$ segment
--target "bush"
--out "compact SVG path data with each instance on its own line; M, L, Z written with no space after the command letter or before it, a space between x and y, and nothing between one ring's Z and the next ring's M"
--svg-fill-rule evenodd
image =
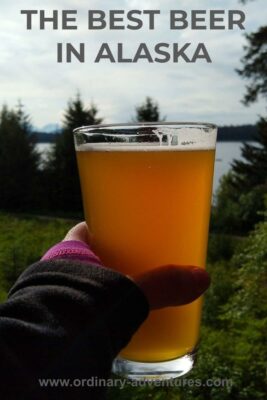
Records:
M219 234L213 233L215 234L210 234L209 238L208 251L208 263L212 263L223 260L229 261L237 250L237 249L242 243L244 239L243 237L233 236L234 235Z
M266 289L267 275L267 222L263 222L257 226L255 230L236 252L231 262L218 263L210 269L214 271L214 285L206 296L206 306L204 310L204 323L207 325L202 328L202 341L200 349L198 362L195 368L189 376L195 378L206 379L212 377L230 378L233 384L226 391L219 387L207 388L200 388L194 387L189 390L183 390L182 399L190 400L223 399L239 400L266 399L266 366L267 350L266 343L267 321L267 293Z

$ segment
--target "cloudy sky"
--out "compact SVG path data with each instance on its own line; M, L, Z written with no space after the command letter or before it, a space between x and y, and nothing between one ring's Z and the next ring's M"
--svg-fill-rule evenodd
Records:
M266 24L266 0L257 0L244 6L236 0L116 0L110 2L102 0L27 0L22 1L8 0L1 0L0 53L0 104L6 103L12 107L21 99L35 126L40 127L50 123L59 123L68 99L72 98L78 89L87 105L94 100L106 122L126 122L131 120L134 114L134 109L148 94L159 102L162 113L169 121L188 120L213 122L222 125L252 123L267 110L263 100L246 109L240 102L245 90L245 82L236 74L235 69L239 67L245 41L243 30L194 31L190 29L174 31L169 30L168 12L173 9L182 9L188 11L192 9L243 9L246 14L245 28L247 33L254 31L261 25ZM96 65L94 59L102 42L108 42L116 57L116 43L123 42L125 46L125 56L133 58L139 43L146 42L154 58L154 45L160 42L177 43L181 46L189 41L193 50L200 41L205 43L213 62L209 64L204 60L189 64L182 61L177 64L171 62L163 64L142 62L135 64L110 63L106 59ZM144 17L144 28L139 31L122 30L111 31L107 29L100 31L89 31L87 27L87 9L101 9L107 12L110 8L127 10L134 9L161 9L161 14L156 21L156 30L148 30L147 17ZM49 24L45 30L39 30L38 17L35 17L32 31L26 30L26 17L20 14L21 8L38 10L45 9L48 17L53 9L78 9L77 19L79 30L53 30ZM75 60L71 63L56 63L57 46L59 42L69 42L76 46L82 42L86 44L86 62L82 64Z

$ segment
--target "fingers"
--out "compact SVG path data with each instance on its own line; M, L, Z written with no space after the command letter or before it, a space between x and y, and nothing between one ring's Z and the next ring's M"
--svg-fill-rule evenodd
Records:
M90 244L90 234L86 222L82 222L72 227L74 228L71 228L65 237L63 241L76 240L81 241L87 244Z
M159 267L132 278L141 289L142 289L148 300L151 310L173 306L179 306L191 303L199 297L206 291L210 284L210 278L208 274L204 269L191 266L184 266L168 265ZM90 234L86 222L81 222L72 228L67 234L63 241L76 240L81 241L90 245Z
M135 281L145 294L148 300L151 310L165 307L185 305L195 300L203 294L210 285L210 278L208 274L204 269L191 266L182 266L168 265L154 269L134 278Z

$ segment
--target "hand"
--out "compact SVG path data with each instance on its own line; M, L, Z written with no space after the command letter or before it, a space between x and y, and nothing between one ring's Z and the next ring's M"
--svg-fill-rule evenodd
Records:
M175 306L184 305L190 303L202 295L206 291L210 284L210 278L208 274L204 269L192 266L188 266L166 265L167 266L162 266L133 277L128 277L131 279L138 285L147 297L151 310L171 306ZM67 234L63 241L72 240L78 240L90 244L90 234L87 226L85 222L82 222L73 227Z

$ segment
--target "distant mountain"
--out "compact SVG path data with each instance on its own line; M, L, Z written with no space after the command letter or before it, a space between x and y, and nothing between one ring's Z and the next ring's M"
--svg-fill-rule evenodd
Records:
M254 141L257 134L257 125L242 125L238 126L229 126L219 127L218 132L218 141Z
M250 141L254 141L257 133L257 125L241 125L239 126L229 126L219 127L218 132L218 142L228 142L239 141L243 142ZM59 124L47 124L42 129L35 129L34 132L36 136L38 143L53 143L57 135L61 133L62 129Z
M35 133L36 132L47 133L51 133L55 134L56 133L60 133L62 131L62 127L58 124L49 123L51 124L47 124L41 128L34 128Z
M54 143L56 138L58 134L59 133L50 133L40 132L34 131L33 133L36 139L36 142L39 143Z
M55 140L56 136L62 132L62 128L59 124L55 124L49 123L51 124L47 124L41 128L33 128L33 132L36 137L37 143L53 143Z

